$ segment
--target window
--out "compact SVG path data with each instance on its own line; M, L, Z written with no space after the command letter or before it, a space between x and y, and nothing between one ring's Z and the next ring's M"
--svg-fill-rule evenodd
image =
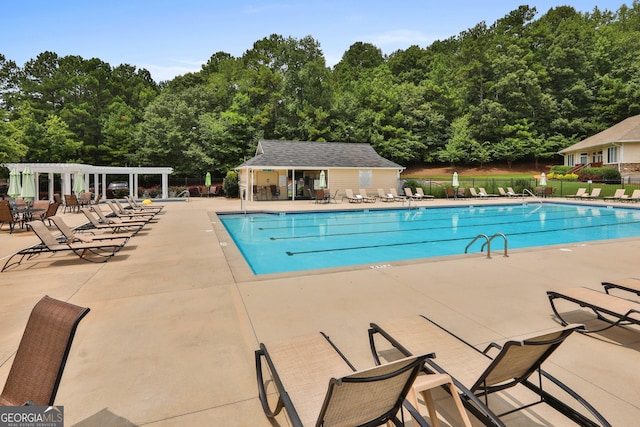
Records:
M359 187L362 188L370 188L372 185L372 175L373 173L371 169L362 169L360 170L359 171Z
M568 154L567 157L567 166L575 166L575 155L573 154Z
M580 164L587 164L588 162L588 153L580 153Z
M607 148L607 163L611 164L612 163L618 163L618 147L614 146Z

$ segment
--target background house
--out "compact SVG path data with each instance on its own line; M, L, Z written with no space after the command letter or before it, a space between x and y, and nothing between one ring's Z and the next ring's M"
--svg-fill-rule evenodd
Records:
M617 168L623 177L640 177L640 115L635 115L603 131L564 149L559 152L564 158L564 166L612 166Z
M397 188L399 177L403 167L379 155L369 144L355 143L261 140L258 144L255 156L236 168L239 174L240 195L246 194L246 200L271 200L275 199L290 200L315 198L315 191L321 187L321 175L323 171L327 187L333 195L337 192L339 198L347 187L356 191L361 188L366 189L369 195L375 194L378 188L384 188L387 193L390 187Z

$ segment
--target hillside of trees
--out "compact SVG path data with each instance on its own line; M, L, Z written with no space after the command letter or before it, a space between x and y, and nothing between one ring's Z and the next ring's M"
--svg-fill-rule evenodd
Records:
M640 1L634 0L631 7L622 6L616 11L577 12L573 7L559 6L540 16L534 7L522 6L490 25L483 21L459 34L424 47L413 46L386 56L375 45L359 42L352 45L333 68L327 68L320 44L309 35L300 40L275 34L258 41L239 58L223 52L214 53L200 71L157 83L148 71L124 64L114 67L100 60L44 52L20 67L0 53L0 162L78 162L100 165L172 166L178 175L198 176L209 170L218 178L253 155L259 139L274 139L370 143L383 156L405 166L424 164L480 165L491 162L536 161L552 157L559 150L640 112Z

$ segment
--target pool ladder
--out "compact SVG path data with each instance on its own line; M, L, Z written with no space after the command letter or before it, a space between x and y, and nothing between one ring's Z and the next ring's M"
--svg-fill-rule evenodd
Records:
M465 249L465 253L467 253L469 248L479 239L482 238L486 239L486 241L481 248L481 252L483 252L486 245L487 248L487 258L491 259L491 242L494 238L498 237L502 237L504 240L504 257L508 257L508 240L505 234L501 233L495 233L490 237L485 234L479 234L467 245Z

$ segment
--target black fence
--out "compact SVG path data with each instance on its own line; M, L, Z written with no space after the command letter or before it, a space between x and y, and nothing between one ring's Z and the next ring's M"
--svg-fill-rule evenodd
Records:
M625 193L630 195L635 189L640 189L640 178L626 178L615 181L596 181L558 180L547 180L545 187L540 185L539 179L533 178L472 178L458 177L459 188L467 189L465 194L469 195L468 188L475 188L477 192L481 187L489 194L500 195L500 187L506 192L510 188L517 194L526 193L543 194L542 187L547 188L547 194L553 197L564 197L576 194L579 189L584 188L589 195L594 188L600 188L599 197L605 197L612 196L617 189L625 189ZM406 187L420 186L426 194L446 198L446 189L452 187L452 179L434 178L421 178L400 179L399 184L400 191Z

